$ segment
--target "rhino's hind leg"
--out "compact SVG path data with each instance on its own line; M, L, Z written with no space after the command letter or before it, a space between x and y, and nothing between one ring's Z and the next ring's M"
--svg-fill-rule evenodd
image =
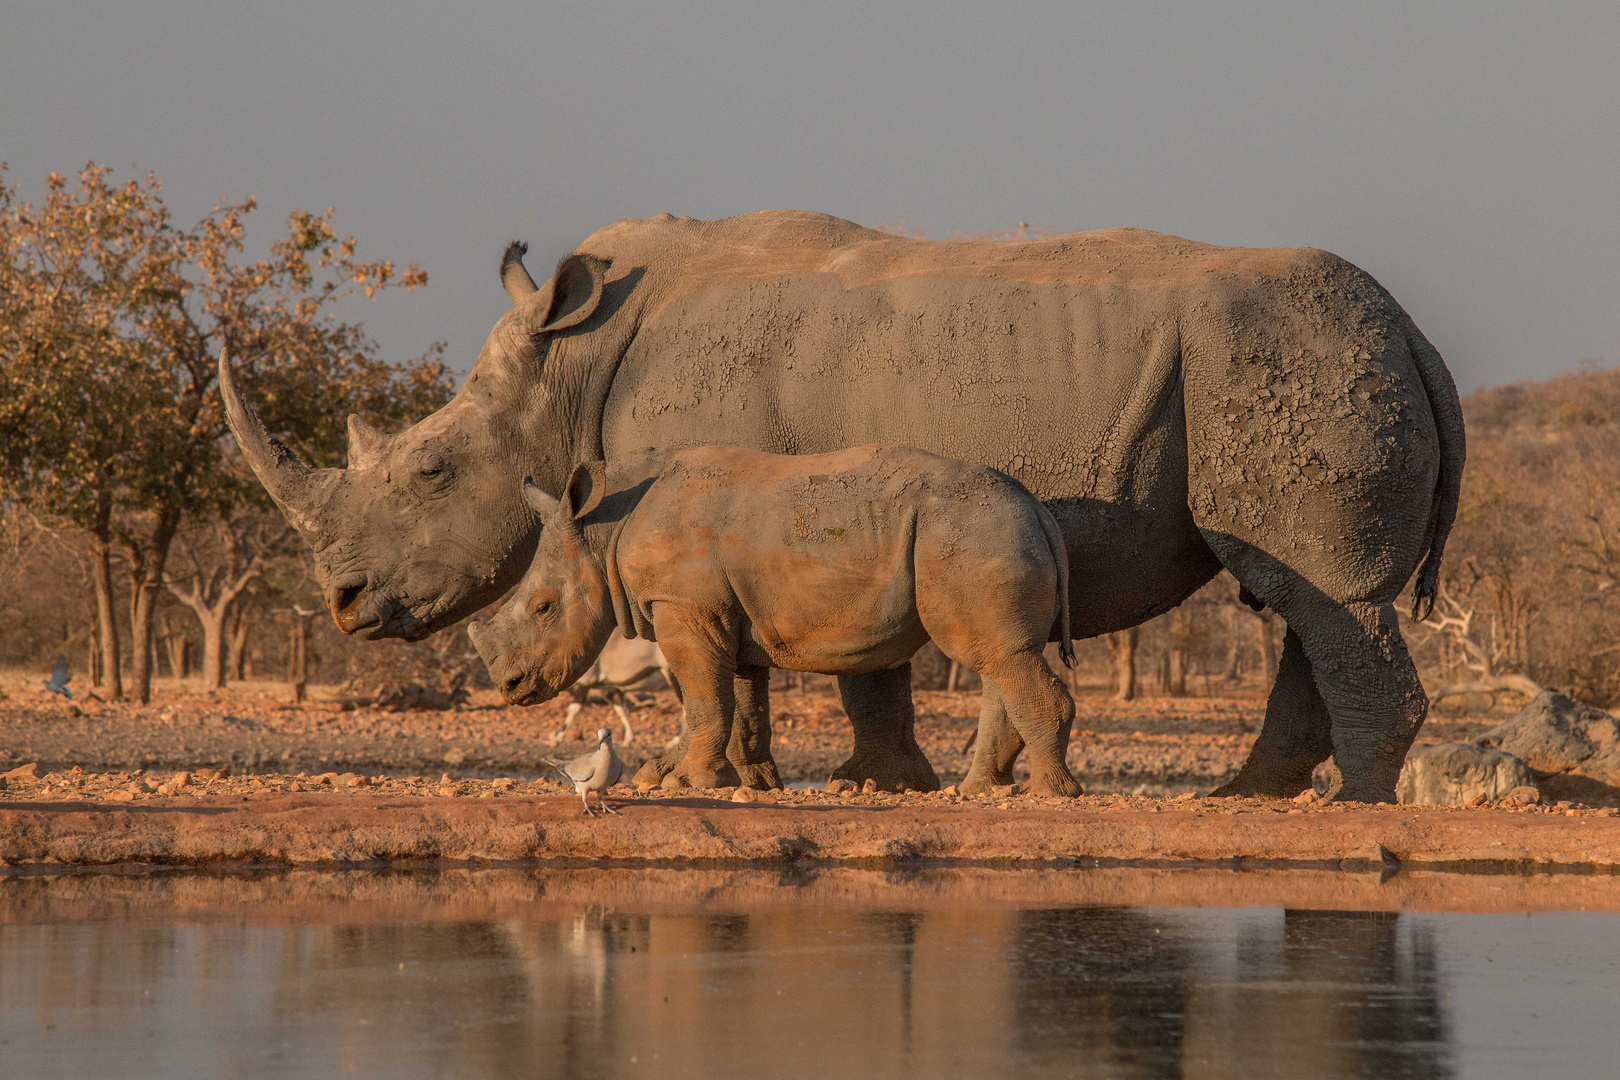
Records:
M1063 683L1051 670L1040 653L1034 651L1019 654L985 667L980 676L996 685L1006 706L1007 717L1029 751L1030 778L1027 790L1036 794L1071 797L1082 795L1082 788L1067 767L1066 756L1074 715L1073 701Z
M969 770L960 787L962 794L986 794L996 787L1014 783L1013 765L1024 748L1024 741L1007 717L1006 707L998 688L994 683L984 682L982 691L980 717L975 737L974 756Z
M1291 626L1297 628L1317 686L1330 716L1333 757L1344 779L1336 798L1345 801L1394 802L1396 785L1407 753L1426 717L1428 701L1399 629L1393 604L1367 601L1342 604L1317 604L1300 613L1285 612Z
M1300 637L1291 628L1287 631L1276 677L1270 696L1262 729L1237 777L1210 793L1213 797L1240 796L1291 798L1312 787L1312 771L1333 753L1332 719L1317 686Z
M740 666L733 682L735 706L727 757L738 772L742 786L760 789L774 789L783 787L770 748L770 715L769 689L770 669L765 667Z
M908 662L897 667L867 674L838 677L838 684L843 705L854 732L854 747L851 757L830 775L835 779L847 779L861 786L870 778L881 791L937 791L941 786L937 775L916 740L914 708L911 695L911 666Z

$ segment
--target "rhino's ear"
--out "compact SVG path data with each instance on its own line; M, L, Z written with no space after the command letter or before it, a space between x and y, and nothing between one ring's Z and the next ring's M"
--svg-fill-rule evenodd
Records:
M522 483L522 492L525 502L540 518L544 522L550 521L560 506L560 501L546 493L536 485L530 477L525 477Z
M350 469L366 468L380 461L386 450L387 436L355 414L350 414L347 421L348 441L347 464Z
M571 474L562 500L569 518L576 522L588 515L598 507L605 493L605 463L601 461L578 464Z
M591 255L575 254L561 260L553 277L520 303L525 310L525 321L531 333L547 333L567 329L582 323L595 312L602 298L608 262Z

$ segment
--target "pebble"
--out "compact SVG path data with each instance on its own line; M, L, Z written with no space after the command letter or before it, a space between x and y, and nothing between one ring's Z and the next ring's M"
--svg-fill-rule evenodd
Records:
M878 788L875 779L869 777L864 782L861 788L862 793L867 794L872 794L877 792Z
M754 789L747 787L740 787L735 790L731 796L731 801L738 803L752 803L758 801L758 796Z

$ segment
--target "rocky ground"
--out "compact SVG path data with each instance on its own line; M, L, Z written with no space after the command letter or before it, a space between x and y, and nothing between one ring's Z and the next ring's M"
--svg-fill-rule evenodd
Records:
M326 773L385 777L390 785L414 776L435 791L443 774L460 783L508 777L527 782L545 774L542 758L574 756L588 748L579 738L552 745L568 699L528 708L505 708L493 692L480 692L458 709L389 711L346 704L332 688L314 688L311 700L295 708L285 684L252 682L209 694L192 684L160 682L151 705L108 704L80 695L72 704L44 693L33 676L12 675L0 680L0 771L36 762L40 776L70 772L151 784L179 772L229 769L235 785L254 775L283 788ZM1264 715L1264 697L1257 688L1184 698L1145 697L1129 703L1116 702L1101 688L1081 689L1076 697L1077 717L1068 762L1089 793L1176 796L1208 790L1227 780L1240 766ZM849 753L849 726L835 693L778 689L773 695L773 751L785 783L819 787ZM947 786L961 779L970 759L960 751L977 723L977 693L916 692L918 740ZM678 733L679 706L671 693L641 694L632 718L636 738L619 749L632 771ZM1433 716L1423 732L1425 742L1468 739L1498 722L1505 713ZM591 705L578 721L581 736L614 718L606 705Z

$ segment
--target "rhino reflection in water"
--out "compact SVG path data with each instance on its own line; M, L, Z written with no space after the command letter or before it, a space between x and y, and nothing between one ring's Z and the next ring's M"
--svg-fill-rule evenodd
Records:
M1391 800L1404 755L1424 717L1427 703L1397 626L1392 602L1416 571L1419 603L1432 601L1465 456L1460 404L1445 365L1397 303L1370 276L1328 253L1306 249L1223 249L1130 228L1002 243L945 243L893 237L824 215L775 211L710 222L668 217L622 221L590 236L542 287L525 273L515 244L501 270L515 307L498 322L455 400L407 431L388 436L351 420L348 470L311 470L268 436L221 373L229 420L250 464L314 549L329 605L340 628L357 635L422 637L491 603L521 576L535 545L536 520L517 493L523 475L558 496L573 464L653 446L734 445L781 453L819 453L872 442L897 442L1009 472L1045 501L1062 528L1071 565L1092 569L1070 580L1075 633L1083 638L1131 626L1177 605L1224 566L1290 626L1263 729L1230 793L1298 794L1331 752L1349 798ZM909 664L850 678L855 751L838 775L927 790L938 783L910 732ZM1005 781L1021 744L992 693L974 771ZM741 722L765 725L763 700Z

